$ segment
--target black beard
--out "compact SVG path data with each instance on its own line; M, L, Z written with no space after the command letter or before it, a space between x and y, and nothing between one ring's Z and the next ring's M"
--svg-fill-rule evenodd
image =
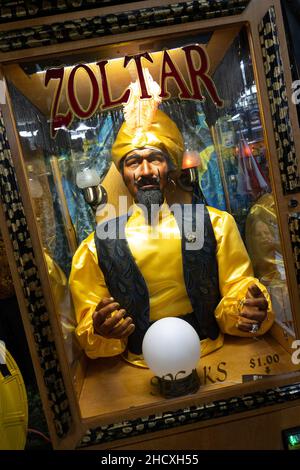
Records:
M144 205L146 210L145 217L148 221L148 225L151 225L151 221L155 218L151 214L155 215L156 212L158 212L158 208L163 204L164 199L163 194L160 189L153 189L145 190L139 189L136 196L136 203Z

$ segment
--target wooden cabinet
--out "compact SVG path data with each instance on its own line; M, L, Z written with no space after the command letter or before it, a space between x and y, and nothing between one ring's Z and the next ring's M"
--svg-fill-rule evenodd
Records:
M299 283L299 190L298 163L300 144L297 112L292 100L292 82L280 1L235 1L229 11L222 10L209 3L154 1L95 9L76 12L25 20L0 26L1 91L0 174L1 191L0 224L54 448L176 449L282 448L281 429L300 425L297 415L300 393L299 346L300 318ZM92 230L95 222L107 218L104 205L94 212L83 197L77 176L87 168L97 171L108 203L119 210L121 195L127 203L131 202L122 178L111 163L110 148L123 117L120 104L132 79L139 78L143 94L140 64L147 68L163 90L163 107L177 123L184 135L186 150L196 151L202 161L197 176L209 204L232 213L248 248L257 276L266 287L272 299L276 320L271 330L262 337L247 338L225 335L223 347L201 358L198 368L201 384L197 394L167 400L150 387L151 371L131 366L120 357L88 359L75 338L76 321L68 286L68 279L73 254L80 243ZM168 202L189 201L189 188L183 184L168 196ZM264 231L268 232L269 242L262 241Z

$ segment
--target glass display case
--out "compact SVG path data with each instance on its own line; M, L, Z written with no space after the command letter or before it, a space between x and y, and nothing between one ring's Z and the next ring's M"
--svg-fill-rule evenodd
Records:
M145 448L160 437L162 448L170 446L172 433L176 432L178 448L198 446L192 438L190 445L178 436L194 429L198 440L207 422L228 415L258 410L264 405L277 405L289 400L290 387L295 387L295 398L299 397L296 384L300 377L298 341L300 327L299 276L299 183L296 139L298 132L295 110L290 99L287 57L281 51L285 41L279 2L252 1L242 3L236 15L219 18L215 10L208 19L200 9L194 19L185 2L179 2L176 10L169 7L168 2L161 2L169 12L169 25L149 25L145 19L154 10L145 4L141 26L138 32L130 28L130 22L140 14L133 6L128 14L117 8L109 20L125 27L112 38L105 34L96 39L81 39L73 44L46 45L45 54L39 47L17 51L11 57L2 52L2 87L6 88L2 100L2 194L1 225L11 262L15 286L45 408L53 445L58 448L95 446L128 448L135 445ZM167 191L167 203L205 203L214 215L224 211L232 215L252 263L253 273L272 305L261 332L254 335L237 330L235 319L241 296L236 293L229 315L232 326L225 327L224 342L206 353L205 344L197 367L201 387L195 394L169 399L162 397L151 385L153 371L133 365L120 354L100 353L94 340L83 340L75 331L84 327L88 311L74 308L69 282L74 254L87 238L92 239L96 226L110 219L112 207L116 216L124 215L133 202L120 173L112 162L111 149L124 118L123 106L129 96L130 83L137 82L142 100L149 100L148 75L160 86L161 108L175 123L183 135L185 162L194 155L198 163L186 165L181 174L176 173L175 186ZM87 296L93 295L93 278L87 281ZM67 30L70 24L67 14L60 26ZM90 22L101 17L90 10ZM93 296L89 316L97 304ZM268 402L268 393L275 394Z

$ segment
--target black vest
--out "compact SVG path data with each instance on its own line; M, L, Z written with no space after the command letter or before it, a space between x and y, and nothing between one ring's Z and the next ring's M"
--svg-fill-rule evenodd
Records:
M200 205L184 205L188 210L182 210L180 215L173 212L181 233L183 269L186 290L193 309L192 313L178 312L178 316L189 322L196 330L201 340L208 337L213 340L218 337L219 329L214 314L215 309L221 298L219 290L218 269L216 257L216 241L208 210L204 205L204 223L196 225L196 211L200 209ZM144 279L133 257L125 236L125 228L129 215L127 214L116 219L104 222L100 227L101 231L101 239L97 235L97 229L95 233L95 241L100 269L102 270L109 292L120 305L132 317L135 324L135 331L128 337L128 348L132 353L141 354L143 337L151 324L149 317L149 293ZM203 229L204 233L203 245L198 249L190 249L193 244L203 236ZM103 233L107 233L107 238L103 238ZM192 226L192 231L186 232Z

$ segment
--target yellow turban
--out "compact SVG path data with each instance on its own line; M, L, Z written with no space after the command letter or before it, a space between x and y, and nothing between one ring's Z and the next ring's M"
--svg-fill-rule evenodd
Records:
M119 131L116 139L112 147L112 158L118 169L121 159L133 150L148 147L153 147L157 148L169 156L176 169L181 169L183 152L184 148L183 137L175 123L163 112L161 110L157 110L151 124L148 129L143 131L139 130L131 131L126 122L123 123Z

